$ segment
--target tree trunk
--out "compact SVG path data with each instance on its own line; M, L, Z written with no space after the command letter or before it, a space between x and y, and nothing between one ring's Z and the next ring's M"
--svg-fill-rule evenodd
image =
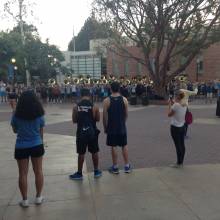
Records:
M162 83L158 82L159 83L155 83L154 87L155 95L157 95L157 96L162 98L165 99L166 97L166 88L163 84L162 86Z

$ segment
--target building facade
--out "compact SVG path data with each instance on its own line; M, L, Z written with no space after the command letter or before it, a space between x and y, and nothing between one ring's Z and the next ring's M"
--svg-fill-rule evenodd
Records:
M99 56L95 51L75 51L77 52L70 51L66 51L62 53L64 54L65 60L62 64L64 66L65 66L70 69L73 77L77 77L80 75L84 76L88 76L88 74L91 78L98 79L101 77L102 66L102 62L100 54Z
M188 76L189 79L194 82L197 81L202 82L206 82L212 80L220 79L220 43L216 43L204 50L196 57L186 69L183 74ZM107 74L110 75L112 74L116 76L128 76L130 77L138 75L148 75L148 71L145 65L140 64L139 62L132 58L124 56L121 56L113 52L109 51L107 53ZM143 55L138 47L134 46L125 47L131 55L143 59ZM154 58L151 58L152 68L154 68ZM172 66L169 68L172 69Z

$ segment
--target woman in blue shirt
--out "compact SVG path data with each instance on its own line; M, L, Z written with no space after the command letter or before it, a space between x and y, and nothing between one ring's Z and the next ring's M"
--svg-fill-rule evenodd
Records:
M29 203L27 197L27 190L28 188L27 181L29 162L29 157L31 160L35 176L36 192L35 204L39 205L43 202L43 198L41 194L43 186L44 179L42 169L42 161L44 153L43 138L43 128L45 124L44 117L44 110L40 102L34 92L30 91L25 91L20 97L17 104L16 109L13 116L12 115L11 124L13 130L17 135L15 147L15 152L14 156L17 161L19 172L19 187L23 200L19 203L23 207L28 207Z

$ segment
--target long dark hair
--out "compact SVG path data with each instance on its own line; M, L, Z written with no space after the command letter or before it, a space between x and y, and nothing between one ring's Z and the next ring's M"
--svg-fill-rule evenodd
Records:
M45 113L42 105L37 97L33 91L26 91L22 93L18 101L15 112L15 117L26 120L33 120L44 115Z

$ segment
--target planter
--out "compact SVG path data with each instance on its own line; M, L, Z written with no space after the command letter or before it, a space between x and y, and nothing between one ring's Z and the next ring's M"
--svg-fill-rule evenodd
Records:
M145 106L149 105L149 100L147 96L143 96L145 97L142 97L142 105Z
M218 100L217 103L216 112L216 116L220 117L220 100Z
M135 96L131 96L129 102L130 100L130 105L137 105L137 97Z
M151 99L150 104L157 105L168 105L168 101L166 100L152 100Z

